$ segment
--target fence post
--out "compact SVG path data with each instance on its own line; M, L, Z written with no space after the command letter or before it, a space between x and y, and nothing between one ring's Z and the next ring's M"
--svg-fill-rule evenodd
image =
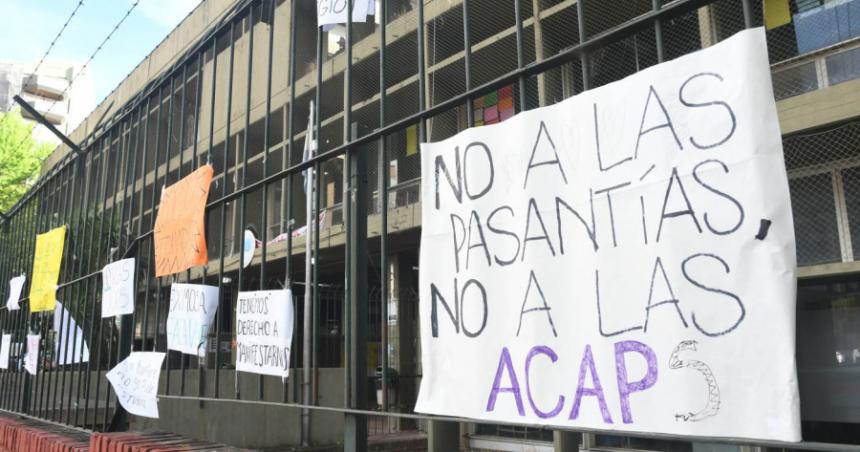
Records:
M458 423L454 422L432 420L428 422L428 452L446 452L459 450L460 446L460 427Z
M117 358L118 363L122 361L128 357L131 351L132 346L134 322L131 314L121 316L119 336L119 352ZM128 414L121 404L117 403L108 431L114 432L117 431L126 431L128 424Z
M347 219L348 239L350 243L347 259L349 267L350 280L347 302L351 306L349 319L350 349L348 375L350 382L349 407L355 409L367 409L367 365L366 361L367 333L367 252L366 248L367 234L367 151L358 149L350 149L347 160L348 170L350 214ZM367 451L367 416L357 414L347 414L345 420L344 443L346 452Z
M581 434L574 432L561 430L553 431L553 444L555 452L578 452L581 436Z

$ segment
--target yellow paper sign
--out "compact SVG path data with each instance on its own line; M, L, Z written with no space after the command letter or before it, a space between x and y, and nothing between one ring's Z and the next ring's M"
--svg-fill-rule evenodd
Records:
M55 310L56 302L56 291L63 253L66 227L62 226L43 234L37 235L33 268L32 282L29 294L29 304L31 313Z
M208 256L205 235L205 208L214 171L212 165L205 165L173 185L164 189L154 228L154 237L156 276L164 276L180 272L195 266L207 264Z
M764 22L767 30L779 27L790 23L792 19L789 1L787 0L763 0L763 8Z
M406 156L417 154L418 150L418 131L417 126L414 125L407 128L406 131L407 142L406 149Z

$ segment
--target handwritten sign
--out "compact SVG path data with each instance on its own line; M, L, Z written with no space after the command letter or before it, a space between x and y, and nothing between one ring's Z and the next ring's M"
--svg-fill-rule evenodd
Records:
M153 232L154 236L156 276L165 276L183 271L192 267L206 264L208 260L205 232L205 208L213 173L213 166L205 165L174 184L164 189L159 207Z
M53 328L55 335L55 351L56 363L59 365L65 365L89 361L89 350L84 340L84 333L70 313L58 299L54 313Z
M331 25L347 23L349 15L348 1L352 3L353 12L352 17L352 22L366 22L368 16L373 16L375 13L375 0L317 0L317 10L318 26L322 26L327 30Z
M290 290L271 291L239 292L236 310L236 348L237 352L236 367L238 371L277 376L285 378L289 375L289 362L293 329L293 298Z
M38 371L38 360L41 337L37 334L27 334L27 350L24 359L24 367L27 372L32 375L36 375Z
M56 291L63 252L66 231L66 227L62 226L43 234L37 235L33 268L33 278L29 295L30 313L49 311L54 311L56 302Z
M152 418L158 418L157 392L162 363L165 357L165 353L155 352L132 352L128 357L107 373L106 377L112 386L122 407L132 414Z
M0 369L8 369L9 367L10 354L11 342L11 334L2 334L2 340L0 340Z
M102 310L101 317L105 318L124 315L133 313L134 309L134 291L135 259L131 258L122 260L109 264L103 268L102 273L103 288L102 293Z
M11 279L9 283L10 290L6 305L7 309L11 311L20 309L19 302L22 291L23 286L26 280L26 275L21 275Z
M763 30L744 31L714 46L547 107L525 112L501 124L467 130L447 140L422 146L423 224L420 263L420 309L423 379L415 411L496 421L688 435L800 441L799 399L795 366L795 247L787 180Z
M209 328L213 321L218 304L218 288L213 286L174 283L171 287L170 305L167 321L167 344L169 350L175 350L187 354L205 356L207 339Z

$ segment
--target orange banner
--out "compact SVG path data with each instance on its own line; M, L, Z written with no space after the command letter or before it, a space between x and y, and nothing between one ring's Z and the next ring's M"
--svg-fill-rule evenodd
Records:
M208 260L205 232L205 209L214 170L210 164L200 168L175 184L164 188L154 228L154 236L156 277L165 276L186 270L194 266L205 265Z

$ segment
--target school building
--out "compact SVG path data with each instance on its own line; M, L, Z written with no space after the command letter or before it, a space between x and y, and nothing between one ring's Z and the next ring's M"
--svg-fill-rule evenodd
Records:
M89 363L51 367L30 378L15 363L0 373L0 409L91 431L118 429L164 431L243 448L331 447L352 450L593 450L704 451L860 450L860 260L860 164L860 0L378 0L368 20L319 29L313 0L204 0L69 136L78 148L62 145L48 159L38 184L0 220L0 282L31 269L34 235L64 224L69 226L58 297L83 329L90 351ZM790 186L799 268L796 341L804 442L797 445L720 443L709 439L562 431L534 427L433 419L413 412L422 376L418 316L418 258L421 230L420 143L445 139L469 127L502 122L521 111L546 106L668 60L713 45L743 29L765 26ZM166 351L165 320L172 281L219 286L220 303L205 359L169 352L161 379L158 420L123 415L104 375L132 349ZM172 277L154 277L152 231L161 190L208 162L215 171L205 218L209 264ZM239 290L277 289L290 285L297 303L290 378L265 377L235 372L235 302ZM138 260L135 316L119 321L99 318L99 269L125 254ZM39 328L50 341L50 318L2 310L0 328L19 339ZM312 104L315 113L317 160L302 166ZM242 269L244 230L251 229L259 241L249 267ZM309 223L303 171L310 165L317 175ZM314 259L313 273L305 278L306 237ZM46 363L51 361L52 347L43 345ZM310 310L304 310L304 292L310 291Z

